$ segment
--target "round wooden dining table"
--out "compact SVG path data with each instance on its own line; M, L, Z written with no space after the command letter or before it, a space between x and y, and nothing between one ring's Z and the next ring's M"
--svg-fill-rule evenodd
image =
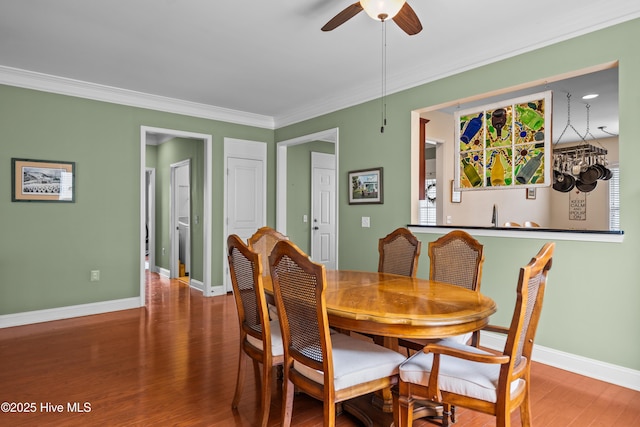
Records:
M488 324L490 315L496 312L496 304L492 299L480 293L446 283L385 273L348 270L327 270L325 296L329 321L331 327L362 333L394 338L440 338L458 335L478 330ZM265 290L268 294L272 293L270 278L264 281Z

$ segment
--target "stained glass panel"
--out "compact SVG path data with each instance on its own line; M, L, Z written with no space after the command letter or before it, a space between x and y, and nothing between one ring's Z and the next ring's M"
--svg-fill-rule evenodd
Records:
M459 126L456 127L456 140L458 144L456 179L457 188L464 189L500 188L548 186L550 181L550 166L551 146L550 133L546 131L551 121L551 115L547 107L551 106L551 90L501 102L469 109L456 114Z

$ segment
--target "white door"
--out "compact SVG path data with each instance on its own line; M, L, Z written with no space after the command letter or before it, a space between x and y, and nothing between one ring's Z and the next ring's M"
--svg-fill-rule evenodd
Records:
M183 161L170 165L171 175L170 179L171 181L170 193L171 201L171 212L170 222L171 226L170 245L170 277L173 278L179 277L179 267L180 263L185 264L185 271L190 272L190 231L189 227L190 219L190 160L188 159Z
M226 237L231 234L236 234L245 241L259 228L266 225L266 182L267 156L266 143L257 141L240 140L231 138L224 138L225 165L227 172L224 177L225 199L224 209L225 213L223 248L224 281L223 286L225 293L232 290L226 253L227 252Z
M324 264L327 269L332 270L336 269L336 184L335 155L329 154L312 152L312 175L311 179L312 185L311 210L312 214L311 235L311 257L313 261Z
M227 235L236 234L245 242L259 228L266 224L265 209L265 204L264 160L229 157L227 161L228 172L227 177ZM227 261L225 256L225 284L227 292L232 289L228 269ZM225 255L226 253L226 237L225 239Z

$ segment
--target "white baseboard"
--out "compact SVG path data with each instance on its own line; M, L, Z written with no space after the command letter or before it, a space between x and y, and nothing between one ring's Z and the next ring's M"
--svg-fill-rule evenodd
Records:
M163 277L168 278L170 277L170 270L156 266L155 269L156 273L157 271L159 275Z
M141 306L141 302L139 297L130 298L108 301L84 304L57 308L32 311L5 315L0 315L0 328L4 328L51 321L71 318L104 313L123 310L137 308Z
M205 287L203 282L193 279L191 279L190 282L190 287L191 287L200 291L204 294Z
M640 391L640 371L635 370L568 353L534 344L532 356L532 360L540 363L585 376L635 390ZM481 346L501 351L504 349L505 341L505 337L499 334L488 332L481 332Z

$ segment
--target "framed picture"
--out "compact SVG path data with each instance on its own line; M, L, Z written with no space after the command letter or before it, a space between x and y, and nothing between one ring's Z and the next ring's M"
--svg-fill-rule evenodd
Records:
M535 187L531 187L526 189L526 199L536 199L536 189Z
M455 189L455 180L451 180L451 203L461 203L461 191Z
M351 171L348 174L348 184L349 204L383 204L383 167L375 168L363 170Z
M12 201L17 202L66 202L71 203L75 202L75 162L50 161L12 158Z

